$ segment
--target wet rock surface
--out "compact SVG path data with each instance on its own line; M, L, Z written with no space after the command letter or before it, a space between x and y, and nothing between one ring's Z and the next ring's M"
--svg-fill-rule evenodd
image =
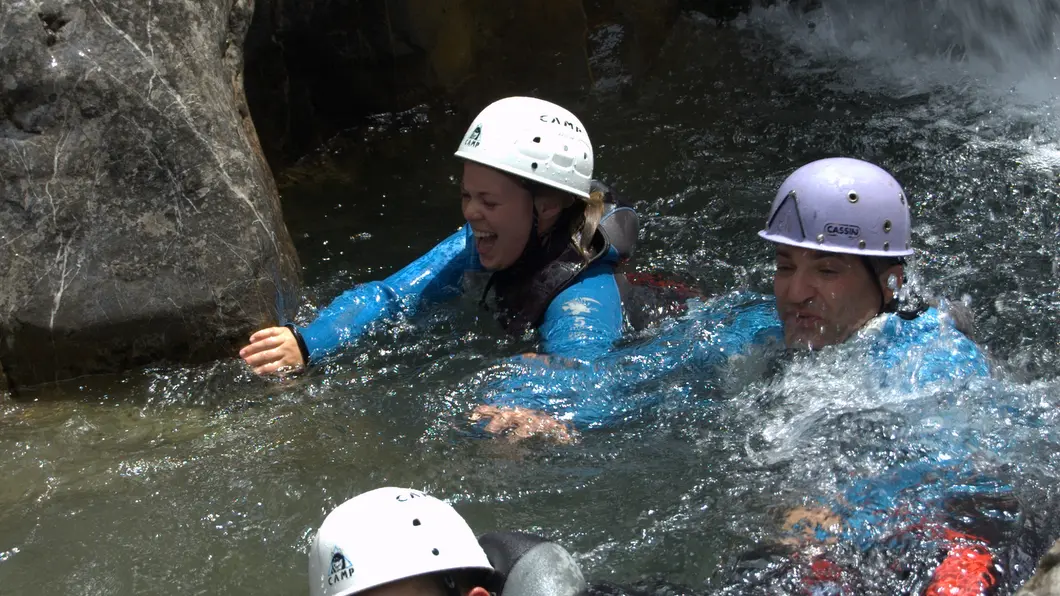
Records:
M299 270L266 158L278 169L291 164L367 114L396 111L439 100L470 112L505 94L539 94L561 102L575 101L594 91L621 91L634 78L649 71L682 10L696 10L723 20L748 4L741 0L516 0L505 4L478 0L310 0L306 2L219 0L193 4L48 1L29 1L0 5L0 287L0 362L11 386L29 385L163 361L195 362L230 354L251 329L282 319L294 306Z
M278 196L247 109L242 82L242 42L253 11L248 0L216 0L198 3L84 1L8 2L0 6L0 366L12 388L163 361L196 362L229 355L252 329L274 321L295 304L291 296L300 281L297 258L282 219Z
M1016 596L1060 596L1060 540L1058 540L1042 558L1039 562L1034 576L1024 584L1018 592Z

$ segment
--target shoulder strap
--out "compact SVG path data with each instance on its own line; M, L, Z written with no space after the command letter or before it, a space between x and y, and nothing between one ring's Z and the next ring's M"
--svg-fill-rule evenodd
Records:
M567 249L558 257L528 277L520 279L505 278L504 282L492 284L496 292L498 311L496 315L500 323L509 333L518 334L538 326L554 297L569 286L589 264L573 245L568 245Z
M591 185L591 192L600 192L604 195L605 211L598 226L598 232L602 235L605 242L605 249L609 247L614 249L617 253L619 260L623 261L633 257L639 232L639 216L622 198L618 193L600 181L592 180Z

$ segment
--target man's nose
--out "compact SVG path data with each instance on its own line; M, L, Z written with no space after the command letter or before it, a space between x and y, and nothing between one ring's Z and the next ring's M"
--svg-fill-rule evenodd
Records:
M786 286L785 297L787 301L796 304L803 304L809 301L815 296L816 292L815 286L807 273L803 271L796 270L791 275Z

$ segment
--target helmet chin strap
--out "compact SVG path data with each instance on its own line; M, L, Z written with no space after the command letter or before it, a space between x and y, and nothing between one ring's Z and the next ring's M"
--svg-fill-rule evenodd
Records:
M536 204L536 197L531 190L531 225L526 244L518 261L531 257L533 253L539 251L541 247L541 241L539 233L539 216Z

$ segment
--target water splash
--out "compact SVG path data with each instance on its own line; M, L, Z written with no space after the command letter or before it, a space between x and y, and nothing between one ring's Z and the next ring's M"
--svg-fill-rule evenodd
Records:
M817 7L804 12L785 4L754 8L739 25L772 37L790 71L815 75L814 83L834 90L881 95L925 104L927 118L937 124L966 128L985 142L1021 146L1027 163L1042 168L1060 168L1055 142L1060 138L1060 123L1057 118L1060 75L1060 2L1053 0L1010 2L1003 0L890 0L875 2L864 0L822 0Z
M874 89L899 95L931 91L945 84L965 91L974 88L1020 93L1033 102L1056 98L1056 75L1060 74L1060 2L1053 0L1010 2L1003 0L822 0L817 7L804 12L788 4L755 7L741 24L779 32L787 42L804 51L806 57L840 62L857 62L862 72L861 83L871 84L875 78Z

